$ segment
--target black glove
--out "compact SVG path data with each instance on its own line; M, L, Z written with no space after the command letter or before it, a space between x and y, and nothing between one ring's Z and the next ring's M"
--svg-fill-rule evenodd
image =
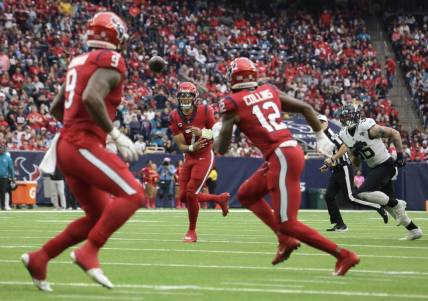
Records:
M396 161L395 162L396 166L400 168L405 166L406 165L406 161L405 160L402 152L398 152L397 155Z

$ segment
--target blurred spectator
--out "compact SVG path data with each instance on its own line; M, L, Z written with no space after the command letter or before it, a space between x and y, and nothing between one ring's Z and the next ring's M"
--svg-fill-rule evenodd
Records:
M358 188L364 183L365 179L361 172L362 171L358 169L355 176L354 177L354 184L356 188Z
M174 208L173 199L174 177L176 170L174 165L170 164L171 159L167 156L157 170L159 175L157 196L158 204L160 204L156 207L165 208Z

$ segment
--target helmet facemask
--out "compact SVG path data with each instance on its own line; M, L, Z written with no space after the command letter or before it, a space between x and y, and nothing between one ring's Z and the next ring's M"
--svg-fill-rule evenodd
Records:
M190 115L193 111L193 109L196 104L196 94L189 92L180 92L178 93L177 94L177 98L180 111L185 115Z

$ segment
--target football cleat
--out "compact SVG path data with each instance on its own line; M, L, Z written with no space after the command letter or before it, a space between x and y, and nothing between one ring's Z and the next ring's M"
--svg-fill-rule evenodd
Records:
M39 290L46 292L51 292L53 291L48 281L34 278L32 275L33 274L30 267L29 268L30 259L30 255L27 253L26 253L21 256L21 260L27 270L31 276L34 284Z
M388 222L388 214L385 209L386 208L381 207L380 208L376 210L383 219L384 223L387 224Z
M343 249L341 252L345 253L338 259L336 265L334 273L333 271L333 276L344 276L350 268L351 268L356 265L360 262L360 258L357 254L347 250Z
M114 287L110 280L108 278L103 272L101 268L95 268L87 269L79 262L77 257L75 251L72 251L70 254L71 260L72 258L73 263L77 264L86 274L96 282L105 287L109 289L111 289Z
M186 234L183 240L183 242L188 243L198 242L197 241L197 235L195 230L189 230Z
M228 203L230 199L231 195L229 194L231 193L225 192L221 194L220 193L221 201L219 202L220 208L221 206L223 216L227 216L229 211L229 208Z
M347 226L345 224L341 225L335 224L332 228L326 229L326 231L331 232L347 232L348 230Z
M288 259L292 252L300 247L301 245L299 241L293 238L289 237L287 237L287 238L280 242L278 246L277 252L275 256L272 261L272 265L276 265Z
M423 233L421 229L420 228L416 228L416 229L409 230L408 235L400 239L401 240L415 240L421 238L423 235Z

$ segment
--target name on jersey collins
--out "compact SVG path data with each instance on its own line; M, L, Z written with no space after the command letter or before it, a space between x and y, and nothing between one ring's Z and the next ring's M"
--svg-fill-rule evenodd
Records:
M269 89L266 89L261 91L249 94L243 97L243 99L245 103L247 106L251 106L257 103L273 98L273 94L272 93Z

